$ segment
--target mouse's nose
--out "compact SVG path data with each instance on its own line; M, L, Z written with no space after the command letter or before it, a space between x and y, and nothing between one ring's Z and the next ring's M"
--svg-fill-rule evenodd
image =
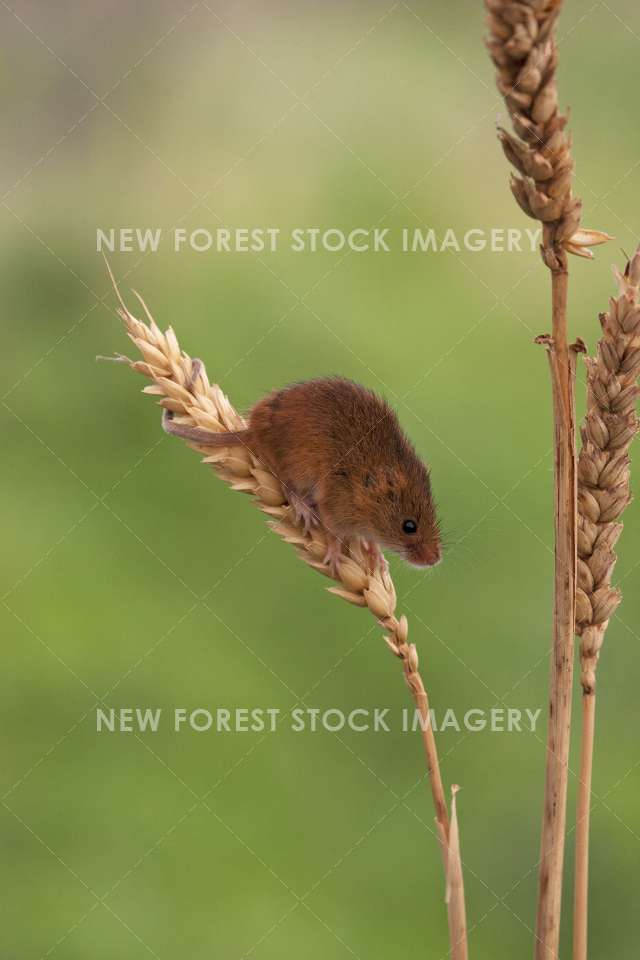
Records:
M442 553L441 546L438 542L434 544L426 544L424 551L424 558L426 565L432 566L438 564L442 558Z
M412 562L420 566L434 566L440 562L442 558L442 551L440 543L429 542L415 547L412 551Z

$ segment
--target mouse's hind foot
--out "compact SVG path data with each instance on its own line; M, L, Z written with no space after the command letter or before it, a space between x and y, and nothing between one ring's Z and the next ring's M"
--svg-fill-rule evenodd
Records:
M329 567L330 575L335 579L340 579L340 561L344 558L343 549L343 541L336 536L327 532L327 547L325 555L322 562Z
M317 505L311 497L303 497L291 492L288 498L296 523L302 524L305 535L309 535L313 527L320 525L320 519L317 510Z

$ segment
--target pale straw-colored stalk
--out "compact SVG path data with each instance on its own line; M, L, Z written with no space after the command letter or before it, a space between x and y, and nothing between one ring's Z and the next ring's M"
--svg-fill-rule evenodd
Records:
M396 593L385 559L379 555L372 564L371 553L357 540L344 545L337 573L324 561L329 540L320 523L308 529L289 504L286 489L277 477L263 466L245 446L223 448L185 441L193 449L204 455L203 460L234 490L249 494L255 503L269 518L270 527L284 540L293 546L300 559L337 583L328 591L355 605L368 609L384 630L387 646L401 662L405 679L419 712L421 732L427 764L438 836L445 869L446 895L450 934L450 955L453 960L468 960L464 892L455 800L452 795L452 818L450 823L440 771L437 748L430 718L428 695L418 669L418 656L415 645L408 642L408 623L405 616L396 617ZM204 365L191 359L180 347L172 327L161 332L140 297L147 319L146 323L132 316L113 283L121 305L118 312L132 341L144 359L135 361L120 355L116 358L153 381L143 391L157 398L159 405L170 413L178 425L201 428L215 433L244 429L245 422L218 385L209 382Z
M553 636L549 691L549 714L535 949L536 960L557 960L559 945L570 736L575 624L577 507L576 498L575 407L575 348L569 345L567 331L568 253L591 257L590 247L606 240L608 235L580 228L581 201L572 195L573 164L570 139L565 132L567 118L559 111L556 78L557 54L555 27L562 0L486 0L489 30L488 47L497 71L497 85L504 98L514 132L499 128L498 135L507 158L519 172L511 180L512 193L524 212L543 224L541 255L551 274L552 296L552 332L537 339L547 347L551 374L554 413L555 489L555 568Z
M573 960L587 960L588 902L589 822L595 722L596 669L608 622L621 600L621 593L610 585L616 560L614 548L622 529L620 518L630 500L629 447L640 426L636 413L640 367L640 247L621 274L616 270L619 291L617 297L611 299L609 311L600 317L603 332L595 356L586 358L588 386L587 411L581 430L582 444L578 464L578 579L576 615L576 628L580 638L582 702L582 737L576 827Z

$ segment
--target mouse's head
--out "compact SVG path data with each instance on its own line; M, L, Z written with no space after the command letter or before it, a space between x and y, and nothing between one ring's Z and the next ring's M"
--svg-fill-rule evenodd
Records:
M367 501L367 510L371 534L380 545L397 553L410 564L420 567L434 566L440 561L442 554L441 537L427 468L413 452L405 450L403 456L397 462L364 476L363 494Z

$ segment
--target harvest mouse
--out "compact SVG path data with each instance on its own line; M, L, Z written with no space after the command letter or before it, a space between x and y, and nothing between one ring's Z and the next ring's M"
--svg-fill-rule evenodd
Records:
M251 409L246 430L219 433L175 423L167 410L163 420L165 431L189 441L215 447L244 446L282 482L296 517L304 523L306 532L316 523L322 524L330 537L326 561L335 572L343 543L357 537L365 541L375 559L380 548L393 550L412 565L423 567L435 565L441 558L441 540L430 483L429 471L400 427L396 414L382 398L356 383L341 377L328 377L296 383L268 394Z

